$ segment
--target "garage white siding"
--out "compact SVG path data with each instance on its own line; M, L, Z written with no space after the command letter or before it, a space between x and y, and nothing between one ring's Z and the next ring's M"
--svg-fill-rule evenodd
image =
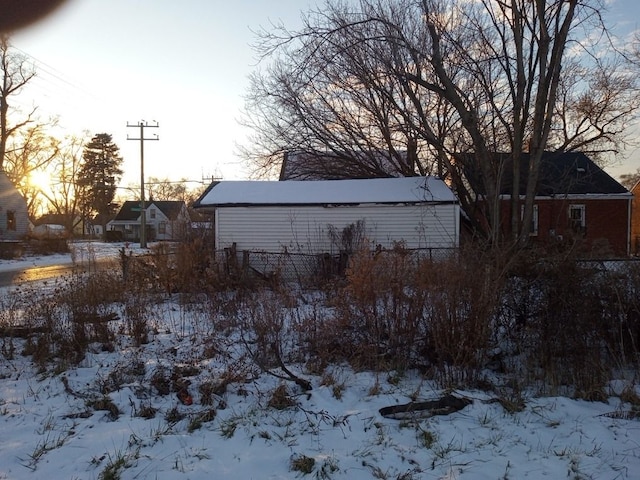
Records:
M237 251L279 253L321 254L328 253L334 254L358 248L356 244L343 241L343 231L355 225L358 238L367 240L371 248L390 248L399 242L409 249L451 249L459 246L459 204L457 198L441 179L427 176L377 179L310 181L232 181L214 182L195 203L196 208L215 213L215 249L220 250L235 246Z
M235 243L238 250L260 251L277 253L285 250L291 253L337 253L340 249L339 243L332 239L331 230L340 234L344 228L363 221L365 237L372 247L379 245L385 248L393 247L394 242L403 241L407 248L457 248L459 237L459 206L452 203L426 204L318 206L253 206L217 207L216 212L216 249L228 248Z

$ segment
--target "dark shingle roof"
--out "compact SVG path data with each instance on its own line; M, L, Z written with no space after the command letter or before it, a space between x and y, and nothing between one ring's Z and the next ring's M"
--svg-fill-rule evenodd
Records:
M404 176L400 173L401 169L406 176L413 172L414 167L408 159L407 151L396 151L393 156L386 150L360 152L354 162L354 153L339 154L326 152L313 152L293 151L285 152L281 168L279 180L330 180L353 179L382 178Z
M582 152L545 152L543 155L536 192L538 196L604 194L621 194L628 193L628 190L598 166ZM504 195L508 195L512 192L513 178L513 162L509 154L496 154L502 162L502 180L499 192ZM478 194L484 192L480 180L479 172L470 165L465 167L465 175ZM530 155L526 153L522 153L521 159L520 192L524 195L529 167Z
M152 204L156 206L161 212L171 220L175 220L178 216L181 210L186 204L182 201L146 201L145 204L147 208ZM133 221L139 218L140 214L139 208L140 206L140 201L125 201L120 210L114 219L116 221Z
M33 224L36 226L44 224L61 224L61 225L65 224L69 217L68 215L60 214L48 213L43 215L34 221Z

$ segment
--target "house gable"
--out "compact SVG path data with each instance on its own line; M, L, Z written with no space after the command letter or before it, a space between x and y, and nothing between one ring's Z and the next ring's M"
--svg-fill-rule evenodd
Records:
M146 201L145 206L145 225L152 235L147 238L161 240L175 240L182 236L189 220L186 205L183 201ZM109 224L110 230L118 230L123 232L124 239L130 240L139 239L141 223L139 201L125 201L118 213Z
M26 200L9 179L4 172L0 172L0 240L9 241L19 240L25 237L29 231L28 209Z
M545 152L542 159L536 191L530 238L532 242L546 244L563 244L569 242L581 242L582 246L595 254L616 255L627 255L630 247L630 216L632 196L628 190L581 152ZM513 183L513 161L508 154L496 154L501 159L502 171L502 182L500 186L502 231L506 235L510 232L511 204L511 194ZM522 153L520 169L520 193L524 195L530 160L529 154ZM480 173L468 167L465 172L470 183L482 197L483 192Z

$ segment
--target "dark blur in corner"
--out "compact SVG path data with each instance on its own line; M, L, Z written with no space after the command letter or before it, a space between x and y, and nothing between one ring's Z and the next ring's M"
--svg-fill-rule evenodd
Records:
M0 0L0 34L7 34L18 29L28 26L42 19L64 3L67 0Z

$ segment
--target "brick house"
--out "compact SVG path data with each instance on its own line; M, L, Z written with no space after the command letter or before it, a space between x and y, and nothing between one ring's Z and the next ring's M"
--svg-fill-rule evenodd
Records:
M631 249L631 212L633 196L628 190L599 167L585 154L578 152L545 152L541 164L538 184L536 192L530 238L532 243L543 245L580 243L581 248L589 252L611 256L627 256ZM512 177L512 162L507 154L501 154L503 158L503 181L501 185L501 219L503 231L507 236L510 229ZM529 165L529 155L524 153L521 159L521 192L525 191L525 181Z
M631 253L636 256L640 255L640 180L630 189L633 196L632 204L631 225Z

